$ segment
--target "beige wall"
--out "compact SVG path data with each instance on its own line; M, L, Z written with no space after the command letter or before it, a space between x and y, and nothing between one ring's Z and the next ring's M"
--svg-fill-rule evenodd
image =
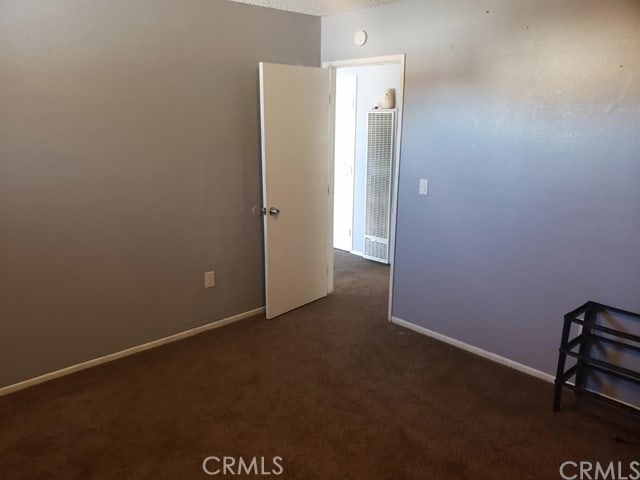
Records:
M259 135L257 87L257 61L318 65L320 53L320 19L217 0L111 0L107 2L48 0L35 2L0 0L0 387L264 305L261 218L251 215L251 206L260 202ZM203 290L203 271L216 268L216 288Z

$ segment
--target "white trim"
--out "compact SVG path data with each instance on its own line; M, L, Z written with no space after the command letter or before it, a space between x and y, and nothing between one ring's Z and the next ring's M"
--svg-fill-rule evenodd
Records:
M393 192L391 208L391 217L390 242L389 246L390 258L389 296L388 303L388 320L392 321L393 294L395 271L395 260L396 242L397 224L398 202L399 176L402 142L404 103L405 75L406 63L406 55L402 55L400 63L401 68L400 91L397 104L398 111L397 124L396 157L393 172Z
M613 401L640 412L640 406L636 405L626 402L614 397L607 395L603 393L591 390L589 389L585 389L589 392L605 398L611 401ZM574 385L575 387L575 384L571 384Z
M352 250L350 253L354 255L362 257L364 254L364 253L360 251Z
M404 63L405 54L397 54L395 55L379 56L331 61L322 62L322 68L334 68L358 66L364 66L399 63Z
M390 264L389 298L388 305L388 320L392 322L393 292L395 265L395 246L397 223L397 206L402 139L406 63L406 54L392 55L323 62L322 68L332 68L332 89L331 96L335 99L335 69L343 67L364 66L388 64L400 64L400 88L396 95L397 101L397 134L394 163L393 189L391 211L391 223L389 245L390 256L389 260ZM333 217L329 220L331 233L329 260L330 270L333 274L333 247L332 243L333 233ZM333 176L330 176L330 203L333 204ZM330 141L333 147L335 133L332 126ZM333 275L330 275L329 284L333 291ZM335 153L332 149L331 166L335 161ZM361 252L351 252L361 256ZM332 110L332 115L335 115L335 110Z
M406 321L393 316L390 321L395 324L453 346L505 366L550 383L554 383L555 379L552 375L514 361L483 349L471 345Z
M329 192L328 197L329 210L328 231L328 259L327 270L328 294L334 293L334 250L333 246L334 226L334 185L335 163L335 140L336 92L336 69L330 69L330 107L329 130L329 147L328 170L329 174L328 183Z
M171 343L215 329L248 318L264 313L266 308L261 307L256 309L242 313L201 326L166 337L146 343L104 356L100 357L36 377L11 385L0 388L0 397L33 386L99 365L113 361L141 352L155 348L166 344Z

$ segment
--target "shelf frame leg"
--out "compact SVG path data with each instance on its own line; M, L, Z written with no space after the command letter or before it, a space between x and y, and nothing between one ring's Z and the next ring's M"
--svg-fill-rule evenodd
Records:
M567 347L572 323L570 317L565 316L559 352L558 362L555 382L553 410L557 413L561 407L561 401L562 391L564 384L564 380L566 360L566 347Z
M592 341L593 329L589 328L596 323L598 312L595 306L591 305L586 310L584 318L585 323L582 329L582 335L584 339L581 343L579 349L579 356L582 358L587 358L590 356L593 340ZM587 382L588 368L583 361L578 360L578 369L577 369L575 385L576 386L575 393L577 396L584 392Z

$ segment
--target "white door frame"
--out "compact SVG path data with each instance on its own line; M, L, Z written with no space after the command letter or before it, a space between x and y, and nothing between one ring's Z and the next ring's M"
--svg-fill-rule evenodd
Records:
M334 160L334 206L333 232L334 236L333 247L353 253L353 235L354 197L355 193L354 187L355 162L357 138L357 113L358 75L346 75L342 77L336 74L336 89L334 100L335 114L330 117L335 120L335 126L332 130L335 136L333 156ZM340 212L335 211L336 200L341 205ZM341 169L338 169L338 158L342 160ZM348 164L350 172L345 171L345 160ZM347 98L351 101L348 106L344 103ZM339 237L338 247L336 245L336 233ZM336 226L345 227L336 230ZM348 140L348 146L343 142ZM340 198L335 198L340 193ZM345 178L351 181L345 182ZM339 112L340 108L345 110ZM343 143L339 144L341 138Z
M391 211L390 250L390 261L391 269L390 274L388 320L391 321L395 259L395 249L399 171L401 152L402 125L404 104L405 70L406 54L393 55L323 62L322 67L331 69L331 98L336 99L336 69L342 67L367 66L389 64L399 64L401 68L400 88L396 95L396 107L398 111L397 135L393 171L393 187ZM332 154L329 167L329 180L330 184L329 211L328 266L329 270L328 281L328 290L330 294L334 289L334 277L333 230L334 175L335 159L335 102L331 101L331 113L330 150Z

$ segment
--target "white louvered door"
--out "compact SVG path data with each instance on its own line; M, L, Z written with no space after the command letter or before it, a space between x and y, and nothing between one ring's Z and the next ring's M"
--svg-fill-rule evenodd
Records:
M368 112L367 141L367 153L365 193L365 237L364 258L389 264L389 249L393 168L396 114L396 110L375 110Z

